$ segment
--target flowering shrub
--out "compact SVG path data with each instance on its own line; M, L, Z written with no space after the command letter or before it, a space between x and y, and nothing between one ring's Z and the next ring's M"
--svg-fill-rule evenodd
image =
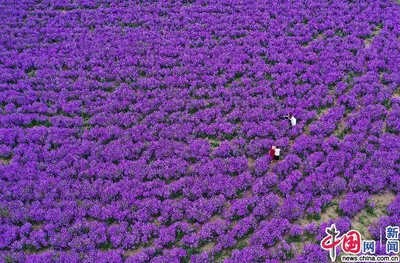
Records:
M254 245L261 245L270 246L274 245L279 238L280 238L287 232L290 225L289 221L285 219L274 219L268 222L261 222L259 230L255 232L250 242Z
M347 215L351 217L355 215L358 212L363 209L366 204L368 196L368 193L362 192L359 192L355 193L348 193L343 201L340 203L339 208Z

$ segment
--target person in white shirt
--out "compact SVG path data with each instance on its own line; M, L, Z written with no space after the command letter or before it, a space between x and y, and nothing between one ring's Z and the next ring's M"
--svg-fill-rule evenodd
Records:
M279 160L280 158L280 152L281 150L277 145L274 150L274 160Z
M294 126L297 124L297 121L295 117L293 116L291 116L290 119L291 125Z
M284 117L288 118L292 126L292 127L296 125L297 124L297 120L296 119L292 114L293 113L290 113L286 116Z

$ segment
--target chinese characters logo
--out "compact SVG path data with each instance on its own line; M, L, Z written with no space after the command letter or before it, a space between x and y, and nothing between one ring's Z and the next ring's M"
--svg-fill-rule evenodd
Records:
M372 240L362 240L361 236L359 232L355 230L351 230L339 237L340 233L336 228L336 224L332 224L330 227L325 229L327 235L321 242L321 247L325 250L329 251L330 258L332 262L335 262L337 256L336 247L340 246L342 251L347 254L351 254L356 255L361 252L364 254L375 254L376 248L376 241ZM387 254L399 252L399 226L388 226L386 229L386 252Z

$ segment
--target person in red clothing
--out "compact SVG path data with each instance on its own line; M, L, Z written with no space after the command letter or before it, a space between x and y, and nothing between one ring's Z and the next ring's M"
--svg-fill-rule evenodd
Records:
M269 154L272 160L273 158L274 160L275 152L276 147L274 146L273 145L269 151Z

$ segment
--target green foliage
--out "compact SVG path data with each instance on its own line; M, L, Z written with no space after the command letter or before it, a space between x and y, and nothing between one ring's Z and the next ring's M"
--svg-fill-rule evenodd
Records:
M264 60L266 64L273 65L275 65L277 62L278 61L272 60L267 59L269 58L263 57Z
M289 243L298 243L302 241L302 239L301 235L297 235L293 236L290 236L286 241Z
M199 111L199 109L197 108L191 108L187 111L191 114L193 114Z
M368 202L366 207L365 209L367 213L368 214L372 216L376 216L375 208L371 206L369 202Z
M111 225L117 221L115 218L111 217L112 218L107 218L106 220L106 224L110 226Z
M13 256L8 255L4 257L5 263L16 263L18 262L11 257Z
M338 133L337 137L341 140L343 140L346 135L347 135L350 130L351 129L347 128L342 130Z
M241 250L247 246L248 244L245 242L244 241L240 241L237 245L237 249L240 250Z
M315 235L310 233L306 231L303 236L304 236L306 240L313 240Z
M185 233L180 229L176 229L176 240L179 241L185 236Z
M139 72L139 76L142 77L146 77L146 72L144 70L140 70Z
M50 145L50 150L49 148L50 151L55 150L61 147L61 144L51 142Z
M386 107L385 108L389 110L390 109L392 104L390 100L389 99L385 99L382 104Z
M233 133L229 134L225 134L223 135L224 139L228 140L232 140L237 137L237 133L235 130Z
M346 37L349 33L345 32L341 29L337 29L336 31L335 29L335 35L340 37L342 38Z
M333 202L331 202L324 204L321 208L321 212L324 213L325 213L327 208L330 207L334 205Z
M350 52L355 56L357 55L357 49L352 48L351 50L350 48Z
M215 148L219 146L219 142L215 141L211 141L211 146Z
M366 225L365 220L365 219L362 215L359 219L359 223L363 225Z
M123 26L125 27L136 28L140 26L140 24L138 23L124 23Z
M33 119L29 124L25 125L26 128L30 128L34 127L39 126L51 127L52 125L52 124L47 118L47 120L43 122L44 121L38 121L37 119Z
M335 211L339 216L345 216L345 214L343 210L341 210L338 206Z
M108 144L112 141L116 139L115 135L113 133L109 138L103 141L104 146L105 145Z
M83 227L82 229L82 233L87 234L90 232L90 228L88 227Z
M31 244L29 245L23 245L22 249L23 249L24 252L29 253L33 253L39 251L39 249L35 246Z
M316 118L309 118L311 119L307 119L306 124L306 125L310 125L312 122L316 120Z
M190 163L195 163L197 159L194 157L189 157L191 158L187 158L187 161Z
M272 80L275 78L273 78L271 73L264 73L264 78L267 80Z
M98 248L102 250L103 251L107 251L111 249L112 249L112 244L109 242L102 242L104 243L100 243L98 246Z
M33 77L36 76L36 72L37 68L35 66L32 66L28 67L26 70L25 68L25 72L29 77Z
M241 38L246 37L246 34L244 33L239 33L241 34L236 34L232 36L231 37L232 40Z
M284 252L287 260L290 259L292 259L294 257L294 253L292 249L288 250L285 250Z
M191 256L194 255L201 253L200 249L197 247L192 248L185 249L186 251L186 256L183 258L181 260L182 263L189 263L190 261Z
M229 249L225 249L227 250L223 250L215 253L214 256L214 261L211 262L223 262L224 259L230 257L231 253L231 250Z
M361 73L350 71L352 72L349 72L347 77L346 79L346 83L348 83L349 84L354 82L354 78L362 75L361 74Z
M235 72L234 80L239 80L243 75L243 73L239 72Z
M321 215L318 213L311 213L313 214L309 214L308 213L307 218L309 221L313 221L313 220L317 221L321 219Z

